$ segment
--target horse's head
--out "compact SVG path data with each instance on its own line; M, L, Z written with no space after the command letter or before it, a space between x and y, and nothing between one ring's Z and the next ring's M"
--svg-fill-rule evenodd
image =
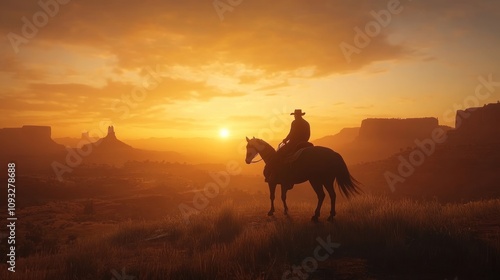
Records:
M247 143L246 148L246 157L245 162L248 164L252 163L252 161L256 156L259 152L263 150L264 146L261 142L263 140L258 139L254 137L250 140L247 136L246 139Z

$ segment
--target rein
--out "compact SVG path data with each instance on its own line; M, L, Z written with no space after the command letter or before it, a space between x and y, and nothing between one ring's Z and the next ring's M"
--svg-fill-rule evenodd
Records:
M263 160L262 156L260 160L253 160L249 163L255 163L259 162Z
M249 163L257 163L263 160L262 156L261 155L261 159L257 160L253 160ZM284 143L280 143L278 146L278 151L284 144Z

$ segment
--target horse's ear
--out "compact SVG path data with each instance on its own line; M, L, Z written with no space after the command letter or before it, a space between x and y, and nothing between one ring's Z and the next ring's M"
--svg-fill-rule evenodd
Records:
M246 141L249 142L249 138L247 137L246 136Z
M254 139L255 139L254 135L253 138Z

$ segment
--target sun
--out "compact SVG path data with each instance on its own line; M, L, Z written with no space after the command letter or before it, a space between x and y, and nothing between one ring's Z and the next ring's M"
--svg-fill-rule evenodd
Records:
M230 134L229 130L226 128L221 128L219 131L219 136L222 138L228 138Z

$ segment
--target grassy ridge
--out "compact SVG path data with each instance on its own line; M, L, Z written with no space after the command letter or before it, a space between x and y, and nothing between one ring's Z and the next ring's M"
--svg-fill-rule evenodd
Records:
M365 196L356 198L346 203L340 203L337 208L338 217L334 223L313 224L309 220L314 208L312 204L291 205L291 218L278 215L274 219L264 216L267 205L237 206L230 203L208 209L197 216L192 216L188 225L182 217L167 217L161 220L140 222L124 222L118 225L114 232L98 237L81 240L56 252L41 252L17 261L17 273L10 274L3 263L0 269L0 279L111 279L113 269L120 273L124 267L127 273L141 279L282 279L283 273L295 265L300 265L305 258L312 257L318 244L317 237L324 239L330 236L331 240L342 245L326 260L318 263L318 269L307 279L414 279L454 279L493 279L498 276L500 239L497 235L487 239L481 238L475 226L478 221L498 220L500 216L500 199L460 204L441 205L435 202L417 202L410 200L393 201L386 198ZM326 215L329 205L324 205L322 214Z

